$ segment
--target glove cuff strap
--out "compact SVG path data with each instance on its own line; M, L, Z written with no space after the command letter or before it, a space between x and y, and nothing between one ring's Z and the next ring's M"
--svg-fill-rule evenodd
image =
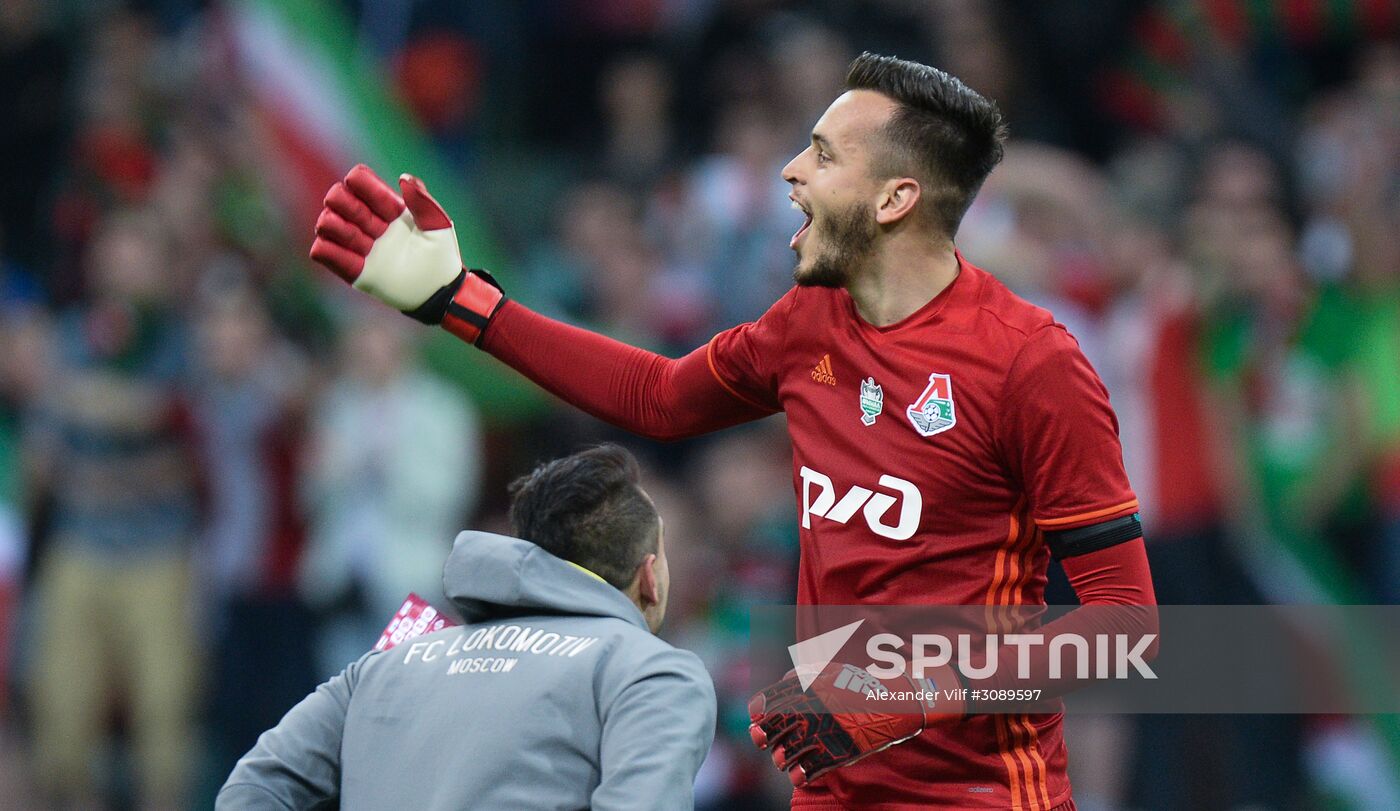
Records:
M949 665L942 665L933 669L931 673L926 670L922 685L910 676L906 676L919 689L932 692L937 700L931 705L925 703L923 707L924 719L924 728L930 726L934 717L947 717L960 718L967 714L970 703L966 687L957 670Z
M470 269L449 302L442 320L443 328L467 343L476 344L492 318L506 300L503 291L487 271L477 269Z

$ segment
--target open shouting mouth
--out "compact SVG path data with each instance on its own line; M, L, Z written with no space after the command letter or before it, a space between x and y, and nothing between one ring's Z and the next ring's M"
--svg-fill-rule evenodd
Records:
M803 212L805 216L803 223L790 239L790 248L795 250L812 223L813 219L811 212L797 199L795 195L789 195L794 209Z

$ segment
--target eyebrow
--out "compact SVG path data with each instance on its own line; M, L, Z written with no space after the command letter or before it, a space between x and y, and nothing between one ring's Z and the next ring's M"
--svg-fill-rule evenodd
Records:
M823 135L813 132L811 136L812 142L824 151L831 152L833 151L831 144Z

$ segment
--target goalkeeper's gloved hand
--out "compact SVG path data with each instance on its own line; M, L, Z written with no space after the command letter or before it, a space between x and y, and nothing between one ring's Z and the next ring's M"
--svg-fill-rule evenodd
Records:
M468 343L475 343L505 299L502 290L486 270L464 270L452 221L418 178L406 174L399 176L400 197L367 166L360 164L351 169L343 181L334 185L326 195L309 256L356 288L426 324L439 324Z
M855 665L832 663L803 691L796 671L790 671L783 679L753 696L748 705L751 719L750 736L759 749L768 749L777 768L787 772L793 785L800 787L832 770L854 763L872 754L916 737L938 716L961 715L962 703L944 690L958 688L957 681L936 685L933 679L916 680L906 675L884 681Z

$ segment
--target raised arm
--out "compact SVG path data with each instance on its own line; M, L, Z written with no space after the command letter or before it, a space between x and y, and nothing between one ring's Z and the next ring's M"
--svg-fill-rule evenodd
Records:
M673 440L705 433L769 415L774 412L744 402L724 388L710 364L708 344L679 359L670 359L542 316L510 300L499 309L478 345L556 396L602 420L653 439Z
M740 397L718 377L710 361L708 345L676 361L546 318L509 299L486 271L464 271L451 220L416 178L404 174L399 181L401 197L364 165L358 165L327 194L310 256L356 288L422 322L440 326L467 342L480 347L568 403L617 426L654 439L672 440L697 435L765 416L778 410Z

